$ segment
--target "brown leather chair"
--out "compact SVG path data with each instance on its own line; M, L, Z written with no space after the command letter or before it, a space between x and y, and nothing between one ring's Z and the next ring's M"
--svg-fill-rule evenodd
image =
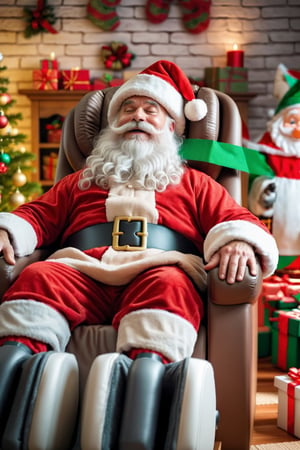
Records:
M213 364L216 386L217 408L221 415L215 440L222 441L222 450L249 450L254 416L256 384L257 350L257 320L256 301L261 287L261 274L254 278L248 274L244 281L231 285L219 280L216 269L208 274L207 306L206 323L200 327L198 340L194 352L194 357L207 359ZM56 181L68 174L82 168L93 147L94 140L101 129L107 125L107 108L115 87L100 91L89 92L68 115L65 119L56 175ZM195 88L196 96L205 100L208 106L208 113L205 119L199 122L187 124L186 137L216 140L241 145L241 120L236 104L228 95L208 88ZM115 352L116 333L112 326L102 326L80 326L74 332L66 350L76 354L80 368L82 391L91 363L98 354ZM219 182L224 185L234 198L239 202L241 198L241 185L240 174L233 170L206 163L190 161L191 165L208 173ZM29 257L18 258L16 266L8 266L0 258L0 296L23 268L35 260L46 257L52 249L38 249Z

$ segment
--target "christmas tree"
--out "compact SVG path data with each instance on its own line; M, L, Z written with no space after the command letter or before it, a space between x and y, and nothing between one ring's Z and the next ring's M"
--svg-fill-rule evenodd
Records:
M26 140L26 135L20 133L16 127L18 123L22 118L22 113L10 113L11 109L14 105L16 101L12 99L8 92L9 79L2 76L3 72L8 68L4 65L0 65L0 206L0 211L9 211L41 194L42 189L39 183L29 182L26 175L34 169L30 163L34 158L34 154L27 152L23 144ZM4 57L0 52L0 64Z

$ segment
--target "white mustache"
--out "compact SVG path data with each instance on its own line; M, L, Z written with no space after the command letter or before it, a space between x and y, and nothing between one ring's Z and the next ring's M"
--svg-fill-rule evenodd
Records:
M113 125L111 125L111 130L117 134L120 135L132 130L140 130L153 135L158 135L164 132L164 130L158 130L155 128L150 124L146 122L142 122L132 121L118 127Z

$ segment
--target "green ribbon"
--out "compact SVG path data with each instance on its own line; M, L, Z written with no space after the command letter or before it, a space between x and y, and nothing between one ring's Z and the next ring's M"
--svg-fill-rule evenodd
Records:
M274 172L267 163L264 155L258 151L235 145L211 140L199 139L190 139L188 138L183 141L179 152L182 159L193 161L200 161L222 166L248 173L254 175L274 176Z
M299 257L296 255L294 256L279 256L279 259L277 267L278 271L280 269L283 269L287 267L297 259Z

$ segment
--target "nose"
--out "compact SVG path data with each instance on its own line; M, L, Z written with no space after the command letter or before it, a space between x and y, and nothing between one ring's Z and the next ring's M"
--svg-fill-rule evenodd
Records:
M140 121L145 121L146 119L146 115L144 110L142 110L144 109L140 107L136 109L134 113L134 118L137 122Z
M296 139L300 139L300 127L298 127L294 129L292 133L292 137Z

